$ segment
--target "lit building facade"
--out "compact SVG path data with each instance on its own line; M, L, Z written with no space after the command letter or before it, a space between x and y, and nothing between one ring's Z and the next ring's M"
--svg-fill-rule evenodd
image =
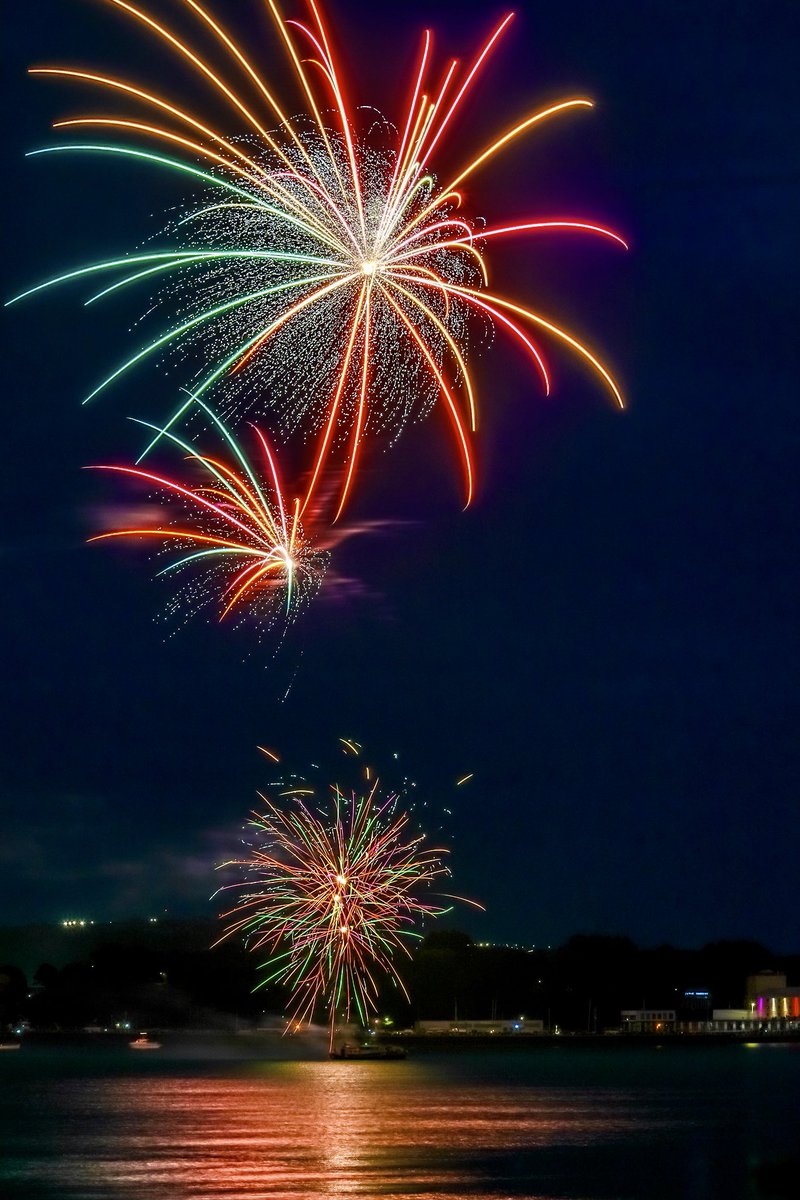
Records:
M757 1021L793 1028L800 1026L800 987L788 987L786 975L770 971L747 977L745 990L746 1004L749 1015Z
M699 1013L695 1019L688 1013L689 1019L676 1020L676 1011L667 1009L622 1010L621 1017L623 1033L656 1033L703 1034L714 1033L743 1034L764 1034L800 1031L800 987L788 987L786 975L773 971L764 971L747 978L745 986L745 1005L741 1008L715 1008L701 1017ZM685 998L698 1001L695 1005L688 1003L683 1007L700 1009L711 1001L707 990L684 993Z

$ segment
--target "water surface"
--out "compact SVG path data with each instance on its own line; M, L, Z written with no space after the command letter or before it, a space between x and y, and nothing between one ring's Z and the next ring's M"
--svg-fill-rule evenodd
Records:
M243 1059L166 1045L161 1052L36 1050L0 1055L0 1195L6 1200L303 1200L319 1197L390 1197L396 1200L493 1200L527 1197L531 1200L733 1200L800 1195L783 1181L776 1185L759 1173L759 1164L787 1163L800 1141L800 1045L649 1048L545 1047L416 1052L405 1062L346 1062Z

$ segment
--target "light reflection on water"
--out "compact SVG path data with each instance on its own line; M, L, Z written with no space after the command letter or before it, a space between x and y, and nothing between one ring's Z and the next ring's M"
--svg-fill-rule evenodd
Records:
M0 1196L68 1200L308 1200L313 1197L390 1197L394 1200L497 1200L502 1197L555 1198L652 1198L758 1197L749 1166L753 1153L782 1149L779 1116L797 1099L800 1056L786 1048L774 1077L740 1047L682 1053L557 1051L418 1056L405 1062L296 1062L206 1063L163 1060L131 1063L123 1054L101 1065L90 1055L67 1066L47 1054L14 1055L14 1067L0 1067Z

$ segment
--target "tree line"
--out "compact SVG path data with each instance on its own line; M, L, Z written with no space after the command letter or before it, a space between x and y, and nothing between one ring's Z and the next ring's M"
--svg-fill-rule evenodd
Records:
M668 1008L689 1019L705 1019L714 1007L741 1007L746 976L771 969L787 973L790 983L800 981L800 955L779 956L755 941L720 941L692 950L668 946L641 948L625 936L577 934L560 947L530 950L477 943L456 929L429 932L408 962L397 962L410 999L387 978L380 981L379 1015L401 1028L419 1019L537 1019L566 1031L592 1031L618 1027L622 1008ZM207 920L163 920L96 926L79 931L34 927L0 938L0 1031L25 1023L39 1029L113 1028L125 1024L177 1028L226 1028L288 1013L291 998L278 987L259 988L259 955L249 953L242 942L229 939L212 948L219 926ZM36 961L39 945L47 952L32 969L19 965Z

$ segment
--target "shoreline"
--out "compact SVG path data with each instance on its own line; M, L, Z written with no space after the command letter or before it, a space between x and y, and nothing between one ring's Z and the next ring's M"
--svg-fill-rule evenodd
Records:
M764 1032L742 1031L644 1034L604 1033L521 1034L503 1035L431 1035L407 1033L395 1034L380 1040L400 1043L404 1048L429 1047L433 1049L507 1047L543 1047L574 1046L610 1048L619 1047L713 1046L720 1045L800 1044L800 1030Z
M452 1053L494 1050L502 1051L517 1050L532 1051L559 1048L603 1049L702 1048L741 1045L756 1047L763 1045L800 1045L800 1030L758 1033L737 1031L658 1034L580 1033L492 1035L422 1035L409 1032L380 1036L372 1039L375 1046L396 1046L409 1052L410 1056L432 1052ZM317 1049L327 1055L327 1042L322 1046L319 1038L300 1034L286 1038L278 1031L240 1031L200 1029L173 1029L151 1026L148 1033L164 1043L165 1050L179 1050L198 1045L225 1047L245 1057L258 1056L260 1048L280 1047L291 1056ZM38 1050L52 1048L93 1050L129 1048L132 1033L40 1030L27 1032L19 1041L21 1049Z

